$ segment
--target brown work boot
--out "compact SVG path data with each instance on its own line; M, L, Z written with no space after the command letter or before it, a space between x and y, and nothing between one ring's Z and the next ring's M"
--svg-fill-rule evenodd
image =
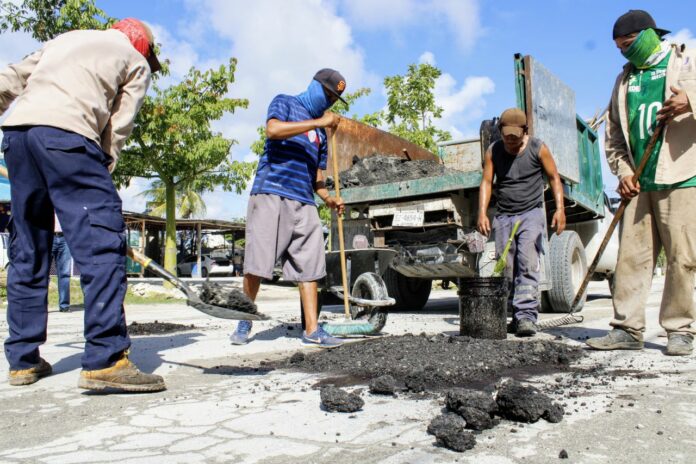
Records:
M689 356L693 351L693 340L694 338L692 334L670 333L668 335L668 341L665 354L672 356Z
M96 370L81 370L80 377L78 383L79 388L91 390L103 390L108 389L119 390L125 392L157 392L165 390L166 388L163 378L158 375L143 373L129 360L125 352L121 359L116 362L113 366L107 368Z
M42 358L38 358L40 362L29 368L20 370L10 370L9 375L9 384L13 386L18 386L29 385L37 382L40 378L48 376L52 374L52 366Z
M617 328L615 328L602 337L597 337L586 340L586 344L596 350L642 350L644 346L643 340L638 340L625 330Z

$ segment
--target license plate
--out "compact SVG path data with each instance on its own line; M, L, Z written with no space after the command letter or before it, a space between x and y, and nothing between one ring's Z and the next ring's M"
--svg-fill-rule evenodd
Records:
M392 227L414 227L423 226L424 222L424 210L420 209L405 209L401 210L397 210L394 215L392 223Z

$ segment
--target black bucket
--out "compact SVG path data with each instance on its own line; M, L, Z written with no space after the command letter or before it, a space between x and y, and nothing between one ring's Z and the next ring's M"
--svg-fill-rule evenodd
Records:
M509 291L509 284L507 279L503 277L470 277L472 278L460 278L459 291L460 335L483 339L505 339L507 334L506 320L507 314L507 302Z

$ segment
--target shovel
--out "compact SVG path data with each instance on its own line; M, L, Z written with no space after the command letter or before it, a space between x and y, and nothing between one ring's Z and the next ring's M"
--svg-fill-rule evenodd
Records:
M247 312L225 307L216 306L203 302L199 297L195 291L190 288L187 284L170 273L165 269L148 257L130 247L127 247L127 256L142 265L144 269L148 269L171 283L186 295L188 305L206 314L217 318L237 320L267 320L268 316L255 312L256 308L254 304L250 299L240 292L234 291L240 295L235 295L240 308L244 308L253 312ZM9 179L7 168L0 165L0 175Z
M629 197L621 200L621 202L607 230L603 240L600 245L592 263L587 270L585 277L577 292L571 305L568 314L552 319L545 320L537 324L538 328L543 329L547 329L557 327L568 324L582 322L583 318L574 314L580 301L586 290L603 253L606 248L615 229L622 217L628 204L632 201ZM642 155L641 161L636 170L632 178L634 184L637 182L643 172L653 150L664 129L666 123L660 121L654 129L654 131Z
M175 286L186 295L188 305L206 314L217 318L237 320L265 320L269 317L260 313L242 311L235 309L213 305L203 302L195 291L190 288L186 283L169 272L154 261L131 247L127 247L127 254L132 260L142 265L143 269L147 269L166 280ZM235 290L238 295L235 295L239 302L238 304L240 308L245 308L251 311L255 311L255 304L247 297L242 293Z

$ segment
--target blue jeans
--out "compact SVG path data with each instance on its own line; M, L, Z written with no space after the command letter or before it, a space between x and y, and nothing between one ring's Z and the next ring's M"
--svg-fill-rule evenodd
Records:
M507 263L505 274L512 284L508 303L512 308L514 320L529 319L536 323L540 304L540 297L539 288L541 256L546 225L545 214L543 208L536 208L530 211L516 215L499 215L494 218L493 227L495 232L496 252L498 257L502 254L516 221L522 221L513 240L507 256Z
M54 231L54 210L59 220L66 240L81 275L81 282L85 297L84 333L86 341L82 362L83 368L89 370L103 369L114 364L130 346L123 305L126 289L126 254L125 225L121 211L121 202L107 167L111 160L95 142L77 134L55 128L42 126L5 128L2 144L11 184L12 216L9 248L10 262L7 287L9 336L5 341L5 353L12 370L25 369L39 362L39 347L46 341L48 281Z
M70 288L71 266L71 254L64 237L61 233L54 236L52 248L52 256L56 264L57 278L58 282L59 304L60 310L68 310L70 306Z

